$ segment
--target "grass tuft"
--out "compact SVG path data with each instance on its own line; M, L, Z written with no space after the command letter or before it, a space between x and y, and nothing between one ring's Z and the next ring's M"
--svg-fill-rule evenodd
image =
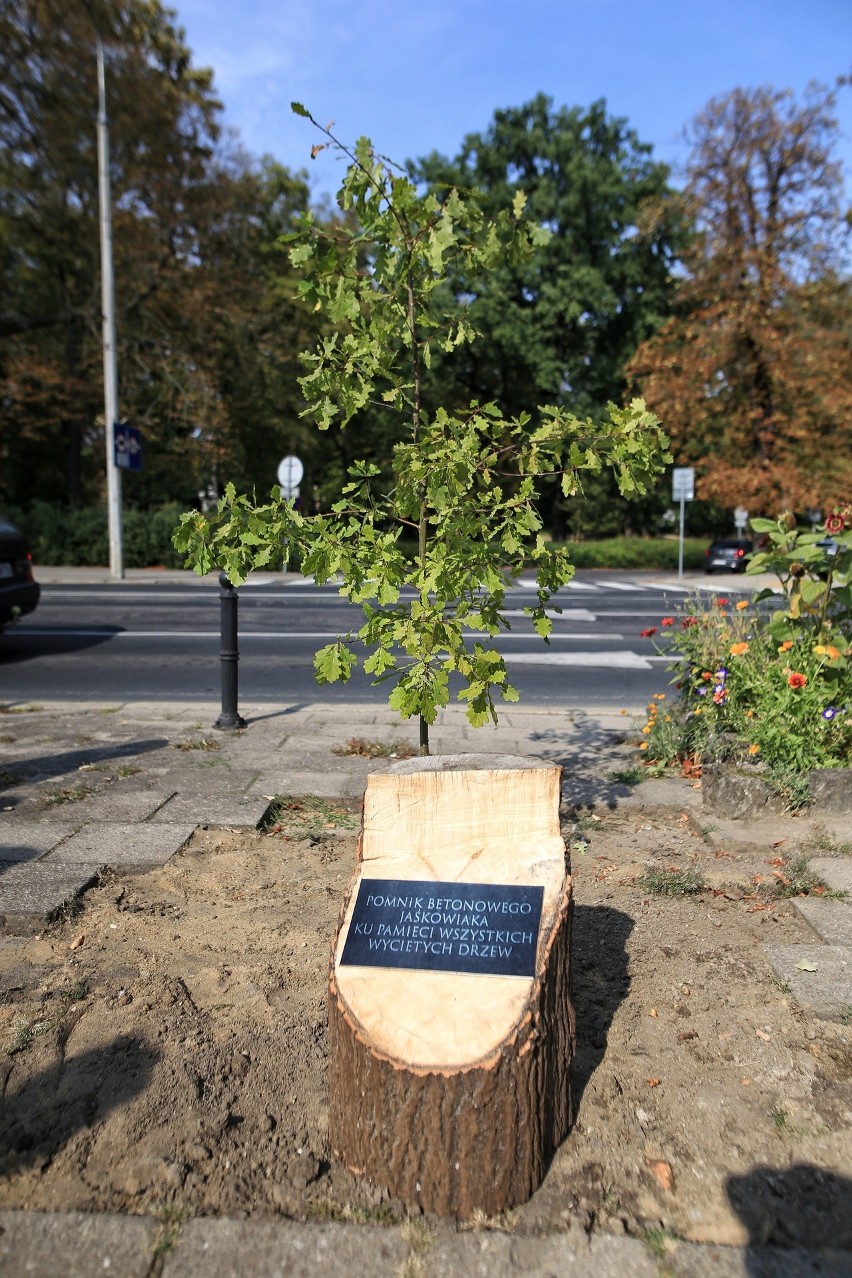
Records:
M682 896L700 893L706 885L701 872L692 867L683 870L665 869L649 870L640 882L645 891L658 895Z

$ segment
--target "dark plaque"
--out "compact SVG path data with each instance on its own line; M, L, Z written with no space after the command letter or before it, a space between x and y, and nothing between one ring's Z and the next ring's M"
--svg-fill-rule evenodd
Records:
M340 964L527 977L533 977L543 894L543 886L455 883L376 879L362 879Z

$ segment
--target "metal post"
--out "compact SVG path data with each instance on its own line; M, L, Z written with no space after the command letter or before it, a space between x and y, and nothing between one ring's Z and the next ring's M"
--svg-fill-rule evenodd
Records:
M224 730L235 730L245 728L247 722L238 714L238 597L225 572L220 572L220 646L221 684L221 713L213 727Z
M684 539L685 509L685 498L682 492L680 499L679 534L678 578L683 578Z
M118 414L115 317L108 131L103 46L99 35L97 41L98 111L97 126L100 229L104 386L104 401L109 548L111 577L116 580L124 579L122 532L121 477L115 462L115 430Z

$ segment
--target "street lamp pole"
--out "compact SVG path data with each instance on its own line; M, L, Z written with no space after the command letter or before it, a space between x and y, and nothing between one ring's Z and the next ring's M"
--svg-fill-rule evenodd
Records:
M110 570L113 580L122 580L124 576L122 533L121 475L115 463L115 431L118 414L118 403L111 204L109 170L109 151L103 46L99 34L97 40L98 113L97 124L102 303L106 466Z

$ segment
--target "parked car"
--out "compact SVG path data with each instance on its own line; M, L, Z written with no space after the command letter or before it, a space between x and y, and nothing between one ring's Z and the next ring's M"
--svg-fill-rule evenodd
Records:
M704 571L710 573L719 570L738 572L745 571L747 563L747 556L752 552L752 544L750 540L736 539L723 539L712 542L705 552Z
M23 534L5 519L0 518L0 632L10 623L33 611L37 605L40 595L40 588L33 578L32 558Z

